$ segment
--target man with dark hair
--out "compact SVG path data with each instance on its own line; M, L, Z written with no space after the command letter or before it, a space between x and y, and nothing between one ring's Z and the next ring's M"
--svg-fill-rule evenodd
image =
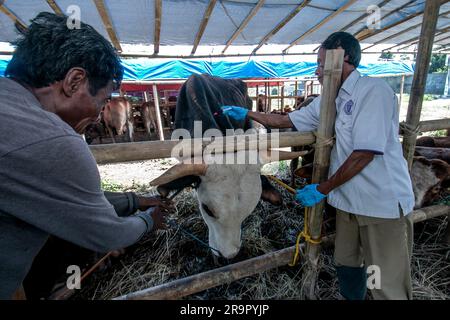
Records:
M331 153L329 179L321 183L309 185L297 192L296 199L306 206L313 206L326 197L329 204L337 209L335 249L335 260L341 295L347 299L364 299L366 295L367 272L377 280L370 287L374 299L412 299L412 291L410 269L413 239L413 226L410 213L413 209L414 199L411 181L398 137L399 127L399 110L396 96L387 83L380 79L361 76L357 70L361 57L361 50L358 42L350 33L338 32L329 36L322 44L318 53L318 65L316 72L319 82L323 81L323 70L327 49L341 48L345 50L341 85L336 101L336 120L335 124L336 142ZM316 131L319 124L321 96L319 96L310 105L287 115L274 115L252 112L240 107L223 107L224 114L236 119L250 118L266 126L278 128L287 128L294 127L299 131Z
M0 135L2 139L0 149L0 299L10 299L21 284L36 256L50 235L60 238L94 251L105 252L126 247L136 242L146 233L164 226L164 215L161 210L151 210L156 206L167 207L167 203L151 197L139 197L132 193L104 193L100 187L100 177L94 157L80 135L91 120L96 119L103 105L122 80L123 70L117 55L110 43L88 25L81 23L80 29L68 29L67 18L48 13L42 13L35 17L21 39L16 42L16 51L6 70L6 78L0 78ZM139 209L143 211L132 216Z

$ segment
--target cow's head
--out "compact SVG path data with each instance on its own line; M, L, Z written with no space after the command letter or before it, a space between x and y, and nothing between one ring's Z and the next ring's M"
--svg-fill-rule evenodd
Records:
M261 169L263 164L276 160L286 160L301 156L304 152L281 152L275 160L269 152L266 157L260 157L259 164L189 164L183 163L175 165L159 177L150 183L157 186L167 194L167 190L178 189L189 185L193 182L197 182L197 196L201 214L208 227L209 233L209 246L219 251L223 257L230 259L237 255L241 246L241 225L245 218L249 216L256 206L262 194Z
M438 197L443 185L448 183L450 179L450 165L444 161L436 159L429 160L424 157L414 157L411 172L411 176L413 183L413 189L415 197L415 207L416 209L432 203Z

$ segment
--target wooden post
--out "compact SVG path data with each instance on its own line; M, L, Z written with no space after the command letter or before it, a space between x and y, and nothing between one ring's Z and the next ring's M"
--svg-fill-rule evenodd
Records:
M159 104L159 98L156 84L153 84L153 95L155 110L157 121L158 131L159 137L161 141L164 141L164 133L162 125L160 109Z
M253 110L253 107L252 108L253 111L255 111L257 112L258 110L258 103L259 91L259 87L260 86L256 85L256 99L255 97L256 105L255 103L256 107L255 105L256 108Z
M284 107L284 94L285 84L283 83L280 90L281 90L281 110L283 113Z
M298 94L297 91L298 93L298 81L295 81L294 90L294 95L295 101L294 106L295 106L297 102L297 98Z
M403 95L405 79L405 75L402 75L401 80L400 86L399 101L399 110L401 110L402 104Z
M344 56L344 50L339 49L327 50L325 62L323 87L321 104L320 109L320 120L317 132L317 137L312 183L320 183L328 178L328 174L332 145L325 142L334 136L334 128L336 116L336 106L335 102L341 83L342 68ZM306 252L308 257L307 262L307 268L304 275L304 284L306 297L309 299L315 299L315 290L318 271L318 265L320 249L320 245L316 244L308 243ZM309 224L308 229L312 238L316 240L320 238L324 205L324 200L309 210Z
M265 82L265 104L264 113L267 113L267 110L269 106L269 89L268 85L269 86L268 82Z
M419 123L420 119L423 98L430 61L436 27L441 1L433 0L426 0L425 9L423 17L423 21L420 38L416 63L409 102L406 122L411 131L404 135L403 146L403 153L408 163L409 170L411 169L417 135L414 130Z

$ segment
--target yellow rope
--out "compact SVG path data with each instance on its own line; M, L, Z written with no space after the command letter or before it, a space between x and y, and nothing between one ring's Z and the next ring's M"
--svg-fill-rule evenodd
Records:
M322 243L320 238L317 240L313 239L309 233L308 227L309 223L309 212L308 208L305 207L304 220L304 225L303 229L298 235L296 241L296 246L295 253L293 259L291 263L289 263L289 266L296 266L299 255L300 247L300 241L303 237L307 243L308 242L312 244L318 244ZM275 177L270 175L267 175L267 177L274 181L283 187L287 189L290 193L294 194L296 193L295 189L294 189L287 185L283 182Z
M308 242L312 244L318 244L322 243L320 238L317 240L313 239L309 233L308 226L309 222L308 216L309 218L309 212L308 208L305 208L304 219L304 226L302 231L298 234L295 247L296 245L294 256L292 262L288 265L292 267L296 265L298 261L300 249L300 242L301 238L304 238L306 242Z

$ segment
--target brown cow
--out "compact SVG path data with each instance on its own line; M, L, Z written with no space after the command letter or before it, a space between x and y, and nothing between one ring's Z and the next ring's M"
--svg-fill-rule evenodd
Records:
M153 102L144 102L141 106L141 114L143 122L149 137L151 140L151 128L153 128L155 132L156 130L157 132L156 110Z
M421 157L414 157L411 172L411 178L413 182L413 189L415 197L415 209L428 205L437 200L442 189L445 188L450 181L450 165L445 161L438 159L428 159Z
M439 148L450 148L450 136L442 137L438 137L425 136L418 138L416 142L416 146L428 147Z
M114 137L114 133L120 136L127 132L129 141L134 142L133 135L132 106L126 98L122 97L115 97L110 100L105 106L103 110L103 119L105 126L111 137L114 143L116 142Z

